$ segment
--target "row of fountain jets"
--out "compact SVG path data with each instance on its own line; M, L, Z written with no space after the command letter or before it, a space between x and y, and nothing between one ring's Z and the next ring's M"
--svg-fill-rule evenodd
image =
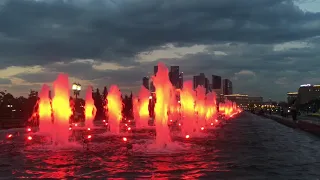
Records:
M216 103L216 96L214 92L206 93L205 89L200 86L194 91L192 87L192 82L188 81L184 82L184 88L178 91L173 88L168 76L168 69L163 63L159 63L157 75L153 77L153 81L156 91L156 99L154 107L154 111L155 115L154 119L156 130L156 144L165 144L171 141L168 125L169 120L179 121L179 126L181 126L181 133L188 136L201 128L203 129L206 125L211 124L215 121L219 113L229 116L240 111L235 104L227 100L223 103L219 103L219 112L217 110ZM39 95L38 110L37 115L39 118L39 133L49 133L55 142L64 143L68 142L70 119L73 113L69 100L70 94L68 74L59 74L57 78L53 83L53 89L54 95L52 99L49 96L50 87L44 84ZM116 134L120 134L120 125L122 118L122 102L121 93L119 89L116 85L112 85L109 90L106 100L106 115L110 132ZM150 93L146 88L142 87L138 97L133 97L133 104L134 120L137 128L144 128L148 126L149 116L149 103L151 98ZM93 121L95 117L96 110L92 96L92 88L90 85L87 90L84 110L86 127L93 128ZM177 100L176 92L180 95L180 99Z

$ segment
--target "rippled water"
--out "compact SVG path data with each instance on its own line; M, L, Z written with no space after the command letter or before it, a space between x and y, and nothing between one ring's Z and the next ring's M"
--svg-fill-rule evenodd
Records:
M66 149L54 149L38 145L26 144L22 141L16 143L16 148L9 152L9 145L1 145L0 172L1 179L11 179L20 177L47 178L115 178L130 179L134 178L145 179L242 179L305 179L312 180L320 177L320 143L319 138L304 132L286 127L271 120L258 117L244 112L240 117L229 121L227 125L207 134L211 137L194 140L177 140L164 151L154 150L151 145L152 141L147 139L136 140L132 151L127 151L126 146L119 140L93 142L88 151L78 144Z

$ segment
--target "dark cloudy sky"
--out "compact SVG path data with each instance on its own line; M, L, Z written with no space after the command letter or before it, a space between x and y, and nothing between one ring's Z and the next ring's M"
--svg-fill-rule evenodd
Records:
M159 61L163 61L168 65L179 65L189 79L193 75L203 72L208 76L215 74L232 79L235 92L261 96L278 100L285 99L286 91L296 91L299 85L305 83L320 83L320 2L316 0L311 1L299 0L295 1L291 0L0 0L0 90L7 90L16 95L25 95L31 89L39 89L42 83L51 83L55 78L58 72L64 72L70 74L70 82L78 81L85 86L90 84L96 87L100 87L114 83L118 84L123 91L136 91L140 84L142 76L150 75L153 70L152 66Z

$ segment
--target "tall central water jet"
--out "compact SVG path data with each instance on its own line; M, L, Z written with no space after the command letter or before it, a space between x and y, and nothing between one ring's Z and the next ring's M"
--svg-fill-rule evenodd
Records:
M185 135L189 135L193 133L194 132L195 122L195 94L193 90L193 86L192 81L188 81L183 84L183 89L180 94L181 108L181 110L183 117L182 133Z
M39 106L38 110L39 116L39 132L46 133L50 133L48 134L52 135L52 129L53 125L52 118L52 112L51 101L49 97L49 95L50 89L48 85L44 84L41 89L39 96Z
M168 109L170 101L170 91L172 87L172 85L169 79L168 74L168 70L166 66L162 63L158 63L158 70L157 74L153 78L153 82L156 92L155 114L156 136L156 144L159 146L166 146L170 141L171 143L170 132L168 126Z
M92 127L94 126L93 121L95 117L97 109L96 111L96 109L92 95L92 87L90 86L89 85L86 92L85 109L85 122L87 127Z
M108 121L110 129L110 132L117 134L121 133L120 132L120 124L122 117L122 109L123 107L122 102L121 93L119 89L116 85L112 85L107 96L107 113Z
M59 74L57 78L54 82L53 84L54 96L52 100L52 105L54 120L54 124L55 136L53 136L55 142L58 143L64 144L68 142L69 132L69 124L70 118L73 112L70 106L69 83L67 74Z

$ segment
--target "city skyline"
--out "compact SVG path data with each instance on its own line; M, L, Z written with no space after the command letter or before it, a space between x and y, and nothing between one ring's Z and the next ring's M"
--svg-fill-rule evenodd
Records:
M79 82L85 90L88 85L102 89L103 86L118 85L123 92L137 92L141 85L141 77L152 75L152 67L159 61L163 61L167 66L178 65L184 73L184 81L192 80L192 76L202 72L211 80L210 74L218 75L231 80L233 84L233 92L261 96L267 99L286 100L286 92L296 91L301 83L319 84L320 80L317 68L319 64L317 58L320 47L319 43L320 27L320 7L318 2L302 2L278 0L273 1L263 0L255 3L242 0L227 1L221 4L217 1L200 0L196 2L170 1L159 5L157 1L145 1L134 2L125 0L117 3L106 1L52 1L48 2L15 0L0 4L0 23L4 25L0 29L0 45L2 53L0 53L0 91L6 90L16 96L27 95L30 89L39 90L44 83L51 85L59 72L64 72L70 75L70 83ZM39 16L30 15L26 12L37 12ZM167 12L177 12L179 16ZM221 11L212 11L220 8ZM20 11L22 6L25 11Z

